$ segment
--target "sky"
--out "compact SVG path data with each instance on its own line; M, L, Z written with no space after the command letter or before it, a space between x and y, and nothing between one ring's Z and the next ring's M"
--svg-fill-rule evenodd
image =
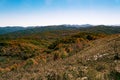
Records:
M51 25L68 24L79 24L77 25L85 24L102 25L100 24L109 25L116 25L120 24L120 0L0 0L0 26L40 26Z

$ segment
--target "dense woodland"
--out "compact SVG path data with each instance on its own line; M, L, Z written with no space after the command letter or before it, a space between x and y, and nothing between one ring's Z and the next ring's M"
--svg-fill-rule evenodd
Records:
M106 26L102 25L96 26L92 26L82 27L78 25L59 25L57 26L53 25L55 26L35 27L26 27L28 28L20 27L8 27L0 28L0 77L1 75L0 80L120 80L120 67L119 69L120 63L119 59L120 49L120 27L118 26ZM117 56L114 54L119 53Z

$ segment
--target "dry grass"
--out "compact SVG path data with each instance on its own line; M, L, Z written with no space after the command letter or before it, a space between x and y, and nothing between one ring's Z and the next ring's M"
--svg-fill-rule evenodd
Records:
M19 69L14 69L16 65L14 66L13 67L14 70L6 72L2 71L1 73L0 71L0 80L112 80L120 80L119 75L120 75L120 71L119 65L120 67L120 61L118 60L114 60L114 48L113 50L114 43L113 39L114 39L118 38L118 35L113 35L105 38L96 40L89 43L90 46L89 46L85 48L81 51L76 54L75 54L72 56L54 61L51 60L50 62L46 63L37 63L35 58L33 59L28 60L26 64L27 66L30 65L29 67L22 67ZM120 52L120 38L119 38L117 43L117 48L119 54ZM0 70L3 70L1 67Z

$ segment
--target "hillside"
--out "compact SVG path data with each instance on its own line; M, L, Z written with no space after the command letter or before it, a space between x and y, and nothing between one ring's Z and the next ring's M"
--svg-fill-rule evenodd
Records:
M120 64L119 57L120 49L120 33L119 31L120 27L110 27L104 26L106 27L100 26L93 27L77 28L60 26L59 28L52 26L54 27L46 27L41 30L46 29L43 31L39 31L42 29L38 27L31 29L23 30L6 34L0 36L0 80L53 80L112 80L119 80L120 78L120 70L119 68Z
M120 64L119 60L115 59L115 57L114 46L116 46L117 52L120 53L120 39L119 35L111 35L113 36L108 36L108 37L93 41L89 43L90 46L85 48L76 54L67 58L63 59L60 59L56 61L51 61L48 63L38 63L37 64L36 59L31 59L27 60L28 62L25 68L16 69L6 73L6 72L1 73L1 80L10 80L8 79L17 80L32 80L30 79L39 80L111 80L111 78L114 80L119 80L120 78L119 76L120 74L119 68ZM116 39L117 45L114 45L114 39L115 41ZM14 67L16 67L17 64L13 66ZM27 66L30 65L32 66ZM34 62L31 62L32 61Z
M99 33L112 34L120 33L120 26L109 26L101 25L97 25L99 26L86 27L79 30L84 31L95 32Z

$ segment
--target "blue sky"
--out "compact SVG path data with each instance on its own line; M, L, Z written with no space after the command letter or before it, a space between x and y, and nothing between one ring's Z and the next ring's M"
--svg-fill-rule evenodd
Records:
M51 25L68 24L92 24L96 25L101 24L107 24L109 25L120 24L120 0L0 0L0 26L29 26L46 25Z

